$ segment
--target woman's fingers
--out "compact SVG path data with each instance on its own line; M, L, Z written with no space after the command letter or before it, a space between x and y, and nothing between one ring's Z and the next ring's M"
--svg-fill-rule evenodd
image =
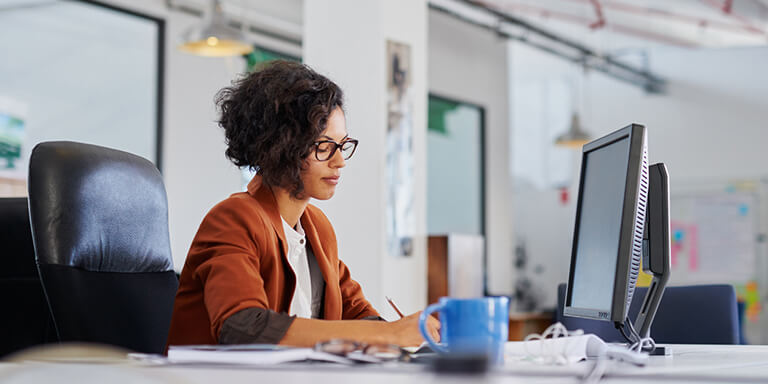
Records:
M437 319L432 316L431 316L427 319L428 323L428 327L431 337L437 342L441 341L440 340L440 332L439 334L440 327L440 323Z

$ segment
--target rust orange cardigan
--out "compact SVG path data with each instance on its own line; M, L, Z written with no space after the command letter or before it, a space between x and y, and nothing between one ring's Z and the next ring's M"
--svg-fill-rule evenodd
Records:
M212 208L204 219L193 241L182 271L173 311L167 345L196 344L217 344L222 322L233 314L248 307L257 307L287 313L295 288L295 275L287 262L287 245L279 212L271 188L261 185L261 177L257 176L248 184L248 192L236 193ZM330 320L362 318L368 316L378 316L377 312L365 298L359 284L351 278L348 268L338 257L336 237L330 222L316 206L308 205L300 220L318 263L325 281L324 306L323 317Z

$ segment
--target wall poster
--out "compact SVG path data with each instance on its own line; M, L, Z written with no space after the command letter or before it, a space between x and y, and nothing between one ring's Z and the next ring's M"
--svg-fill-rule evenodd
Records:
M25 159L22 152L25 135L25 131L26 105L11 98L0 96L0 177L15 179L26 179L27 158Z
M415 228L413 178L414 172L413 157L413 114L411 58L410 46L387 40L386 56L387 64L387 108L386 159L386 219L387 243L388 253L394 256L410 256L413 252L413 237Z

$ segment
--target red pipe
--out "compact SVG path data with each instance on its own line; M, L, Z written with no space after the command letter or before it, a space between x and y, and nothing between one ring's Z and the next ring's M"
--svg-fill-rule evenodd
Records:
M686 22L713 29L719 29L734 32L748 32L752 34L768 35L768 31L762 30L748 23L733 24L714 20L694 17L682 14L675 13L660 9L644 7L616 1L603 0L600 5L605 9L610 9L622 12L648 15L656 17L661 17ZM721 10L721 5L711 0L709 4ZM573 2L584 3L592 0L569 0Z
M526 13L540 16L543 18L548 18L557 19L581 25L591 25L593 20L571 14L533 6L519 4L513 5L505 3L504 8L505 11ZM629 35L639 36L647 39L682 47L692 48L699 47L699 44L688 40L673 38L667 35L644 30L627 26L605 22L604 27L607 27L617 32ZM488 7L493 5L483 2L476 2Z
M731 0L727 0L721 5L714 0L702 0L707 4L721 11L728 16L733 19L740 22L741 26L746 30L756 33L768 35L768 31L766 31L753 25L749 19L743 16L737 14L732 11L732 4L733 4Z
M598 0L590 0L595 9L596 17L597 15L597 20L589 25L590 28L594 30L602 27L606 25L605 19L603 15L601 6Z
M723 5L723 12L727 14L731 14L732 12L732 10L733 0L725 0L724 4Z

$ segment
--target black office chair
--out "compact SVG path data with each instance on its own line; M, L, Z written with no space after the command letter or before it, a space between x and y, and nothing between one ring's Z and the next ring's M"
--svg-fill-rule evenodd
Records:
M3 305L3 313L0 317L0 357L27 347L46 343L55 340L52 321L35 263L35 257L30 227L27 198L0 198L0 258L2 265L0 269L0 301Z
M32 150L28 183L31 226L39 274L60 341L100 342L147 353L162 353L166 342L174 298L178 283L173 269L169 240L167 199L161 175L151 162L126 152L92 145L70 142L46 142L38 145Z
M651 328L651 336L656 343L675 344L740 344L740 327L738 319L736 296L734 288L729 285L696 285L694 286L675 286L666 288ZM556 310L556 320L564 324L569 330L582 329L587 333L593 333L609 342L625 342L623 337L611 322L562 316L566 285L561 283L558 287L558 306ZM647 291L646 287L638 287L635 292L635 296L630 307L629 318L634 321Z

